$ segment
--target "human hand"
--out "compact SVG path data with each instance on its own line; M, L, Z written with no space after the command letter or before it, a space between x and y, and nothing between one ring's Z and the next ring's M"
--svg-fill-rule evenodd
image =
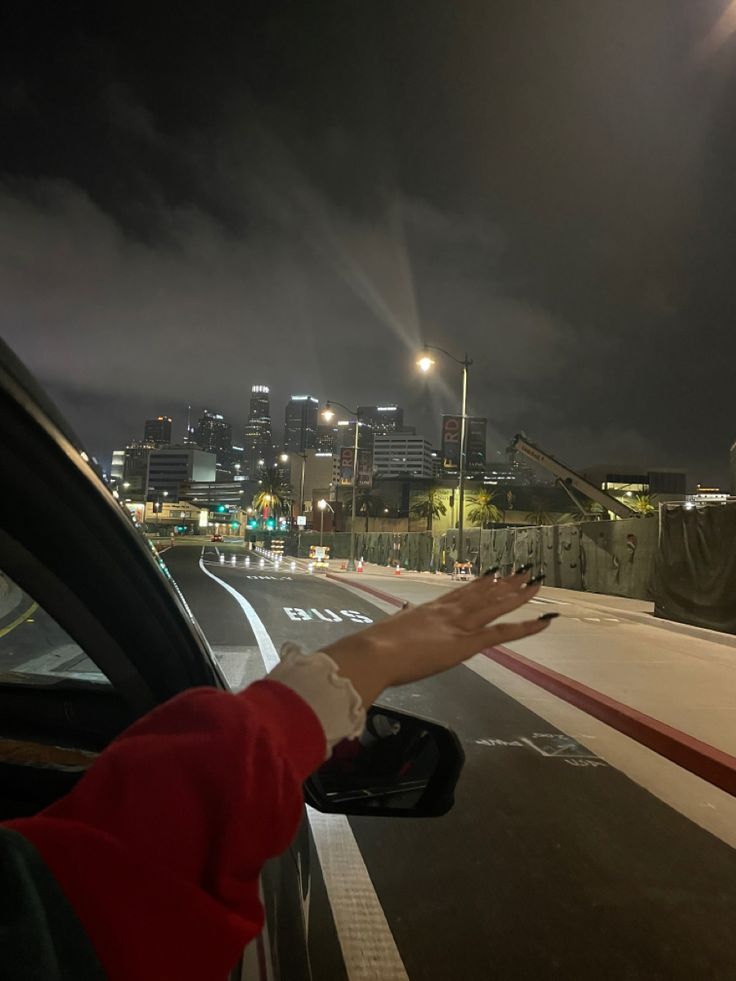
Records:
M324 651L337 663L341 673L349 678L366 705L371 704L384 688L420 680L453 667L486 647L507 643L540 633L550 625L551 616L516 622L494 622L500 617L521 607L536 595L542 582L540 577L529 580L527 567L500 580L486 574L467 586L453 590L430 602L404 609L399 613L325 647Z

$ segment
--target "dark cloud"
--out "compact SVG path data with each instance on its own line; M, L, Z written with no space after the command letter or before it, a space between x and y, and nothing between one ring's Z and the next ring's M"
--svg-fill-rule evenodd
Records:
M0 154L0 315L3 334L56 394L96 453L137 434L147 412L182 412L187 402L222 410L242 425L252 382L272 384L278 402L297 390L351 402L399 400L429 438L436 439L438 413L455 408L458 379L450 362L431 386L412 372L414 349L425 339L473 358L471 409L489 417L495 447L521 428L575 464L611 460L687 466L693 479L723 481L734 424L730 395L736 348L731 285L736 227L733 43L725 25L713 35L724 4L565 0L558 3L318 2L210 6L206 13L155 5L146 11L145 31L134 7L24 5L6 23L0 104L6 141Z

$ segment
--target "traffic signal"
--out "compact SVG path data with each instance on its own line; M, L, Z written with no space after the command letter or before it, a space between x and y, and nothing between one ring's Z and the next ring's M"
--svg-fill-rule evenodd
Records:
M269 518L268 520L267 518L266 526L267 530L274 530L275 528L275 521L273 518Z
M222 504L218 504L216 509L218 513L222 513L226 511L227 509L226 505Z
M240 522L234 521L230 523L230 527L234 530L238 530Z
M247 524L248 528L253 529L257 528L258 523L257 519L253 518L251 518L248 522Z

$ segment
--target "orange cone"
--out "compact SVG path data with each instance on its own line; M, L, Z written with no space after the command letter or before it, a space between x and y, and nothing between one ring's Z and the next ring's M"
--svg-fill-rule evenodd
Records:
M401 576L401 566L397 563L394 574L397 576Z

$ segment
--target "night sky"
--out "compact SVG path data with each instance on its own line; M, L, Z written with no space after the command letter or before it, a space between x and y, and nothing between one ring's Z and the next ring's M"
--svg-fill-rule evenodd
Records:
M439 412L457 409L460 375L449 361L430 381L416 375L415 354L423 339L472 358L470 411L489 417L490 449L501 449L519 429L574 466L605 462L687 467L691 481L726 483L728 449L736 434L736 33L736 14L727 0L357 0L187 4L25 3L5 3L0 28L0 312L2 334L46 385L94 453L102 457L142 431L143 417L167 411L181 434L186 403L224 412L241 430L252 383L272 385L278 434L285 400L292 391L354 403L399 402L418 431L436 441Z

